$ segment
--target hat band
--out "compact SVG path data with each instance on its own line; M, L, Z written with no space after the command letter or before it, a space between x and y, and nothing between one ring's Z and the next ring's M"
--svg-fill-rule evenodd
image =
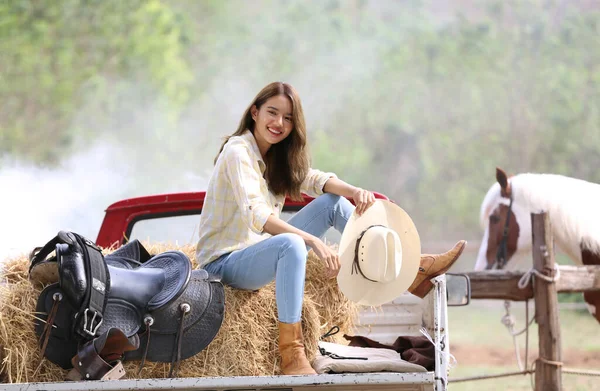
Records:
M351 273L352 275L356 272L362 276L364 278L372 282L378 282L380 281L373 280L365 276L360 267L359 259L359 255L358 257L360 243L364 235L370 228L377 227L386 227L382 225L372 225L368 227L363 231L362 231L357 240L355 247L355 254L352 267Z

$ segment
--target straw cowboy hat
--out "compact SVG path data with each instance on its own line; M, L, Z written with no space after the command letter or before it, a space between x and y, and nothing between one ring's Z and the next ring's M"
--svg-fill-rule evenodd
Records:
M401 295L413 282L419 270L421 250L420 239L414 223L405 211L394 203L383 200L378 200L359 217L355 212L349 220L342 235L339 248L339 254L341 266L337 279L340 289L348 299L359 304L376 306L390 301Z

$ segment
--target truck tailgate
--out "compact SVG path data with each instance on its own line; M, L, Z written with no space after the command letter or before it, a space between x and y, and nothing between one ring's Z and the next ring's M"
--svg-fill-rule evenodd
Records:
M433 390L434 378L434 372L421 372L417 373L372 373L350 374L328 374L297 376L219 377L207 378L144 379L113 380L107 381L69 382L3 384L2 389L6 391L27 390L50 390L63 391L86 390L120 391L129 390L169 390L173 391L194 390L235 391L260 391L264 390L293 391L313 390L318 388L333 391L354 391L387 390L418 391Z

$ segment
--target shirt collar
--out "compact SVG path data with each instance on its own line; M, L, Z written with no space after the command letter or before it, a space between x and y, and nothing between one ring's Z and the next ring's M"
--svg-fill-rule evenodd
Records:
M251 131L247 129L241 137L245 140L250 147L254 155L254 157L257 161L261 170L261 174L265 174L264 173L266 169L266 164L263 159L258 146L255 138Z

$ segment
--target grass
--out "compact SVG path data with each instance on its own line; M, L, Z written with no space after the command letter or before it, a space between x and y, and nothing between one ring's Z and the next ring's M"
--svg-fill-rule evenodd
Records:
M465 307L449 307L449 321L450 339L452 344L471 344L475 343L483 346L504 347L513 345L513 339L508 332L507 328L501 323L501 319L505 314L504 304L500 301L484 301L478 300ZM600 324L585 310L577 310L561 308L559 313L561 332L562 345L564 349L571 348L589 351L600 351ZM510 313L516 318L515 331L521 331L525 325L525 303L511 302ZM535 322L530 326L529 337L530 347L537 347L538 342L537 338L538 330ZM534 307L533 300L530 305L529 317L533 317ZM525 334L518 337L523 347L525 342Z
M478 391L482 390L489 391L532 391L532 384L531 375L520 375L511 377L455 383L451 382L449 385L449 391ZM566 374L562 374L562 389L566 391L594 391L599 389L599 378ZM515 371L514 367L482 366L464 368L460 366L451 370L450 374L450 378L477 376L484 374L496 374L504 372L511 372Z
M458 365L450 371L450 378L468 377L519 371L515 355L513 339L500 320L505 313L503 301L488 301L478 300L465 307L449 307L450 351L457 353ZM561 308L560 313L562 351L565 368L600 371L600 324L586 311ZM453 391L490 390L532 390L530 376L520 375L511 377L450 384L449 389ZM564 373L563 378L563 390L590 391L600 389L600 378ZM533 322L529 331L529 365L537 357L538 335L537 323ZM525 326L525 316L524 303L511 303L511 312L516 318L515 330L520 331ZM521 358L525 355L525 333L517 338L520 348ZM533 317L534 305L531 301L529 315Z

